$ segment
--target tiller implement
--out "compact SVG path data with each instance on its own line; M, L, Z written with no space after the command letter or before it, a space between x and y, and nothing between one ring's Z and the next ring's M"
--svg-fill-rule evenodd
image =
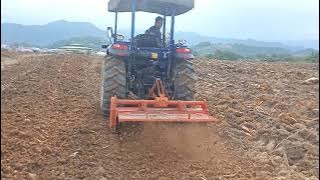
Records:
M111 98L110 115L109 127L115 129L121 122L214 122L216 121L213 117L209 116L206 100L196 101L169 100L169 98L160 79L156 79L153 86L149 91L149 96L154 99L150 100L129 100L119 99L115 96Z

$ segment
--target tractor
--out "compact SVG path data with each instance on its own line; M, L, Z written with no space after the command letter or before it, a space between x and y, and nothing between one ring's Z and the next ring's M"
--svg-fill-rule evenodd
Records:
M194 58L191 49L187 47L184 41L174 42L174 33L175 17L191 10L194 6L194 0L110 0L108 4L108 12L115 12L115 21L114 28L108 26L108 36L110 43L102 46L106 49L107 55L103 62L102 71L101 105L102 113L105 118L109 117L109 127L116 130L119 128L121 123L128 122L212 122L216 120L209 115L207 105L205 100L195 101L194 96L196 92L195 86L197 78L192 62ZM163 17L163 23L161 45L157 45L155 36L148 34L141 34L135 35L135 19L137 10L150 13L155 13ZM129 40L124 40L124 36L118 33L118 13L122 12L131 12L131 36ZM167 18L171 18L170 23L170 39L168 43L166 35Z

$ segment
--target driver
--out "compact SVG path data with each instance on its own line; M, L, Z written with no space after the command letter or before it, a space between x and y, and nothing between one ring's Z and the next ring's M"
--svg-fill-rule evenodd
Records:
M149 28L145 33L146 34L154 35L156 37L158 46L160 47L161 45L161 34L160 30L162 26L163 20L163 18L159 16L155 19L155 25Z

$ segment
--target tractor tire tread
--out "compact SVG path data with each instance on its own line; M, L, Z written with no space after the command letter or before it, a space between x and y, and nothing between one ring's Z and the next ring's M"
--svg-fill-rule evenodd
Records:
M176 65L176 67L174 75L174 99L181 100L194 100L194 96L196 92L195 88L196 80L197 82L197 77L195 71L191 62L189 61L178 61Z
M119 98L125 98L126 92L126 69L124 60L119 59L112 57L110 58L105 58L103 63L102 72L102 77L101 98L101 105L102 115L106 118L109 114L111 97L116 96Z

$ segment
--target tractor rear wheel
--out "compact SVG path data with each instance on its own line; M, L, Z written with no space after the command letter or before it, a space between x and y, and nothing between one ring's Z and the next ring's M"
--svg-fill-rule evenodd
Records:
M103 63L102 70L102 77L101 98L101 105L102 115L105 117L109 116L110 106L110 101L112 96L116 96L119 98L125 98L126 94L126 69L124 60L112 57L110 58L105 58Z
M196 74L194 70L193 65L190 61L182 60L177 62L174 73L174 94L173 98L177 100L194 100L194 96L196 92L195 83L196 85L197 78Z

